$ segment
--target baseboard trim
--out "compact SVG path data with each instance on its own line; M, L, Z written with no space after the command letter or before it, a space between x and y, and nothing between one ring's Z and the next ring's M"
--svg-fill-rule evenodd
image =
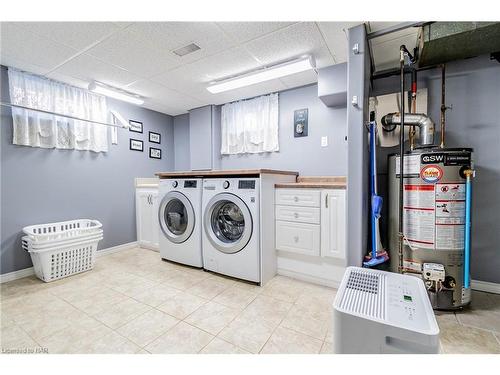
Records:
M32 267L27 268L0 275L0 284L16 280L22 278L34 275L34 268ZM99 257L122 251L138 246L136 241L115 246L96 251L96 257Z
M137 247L138 245L137 241L133 241L135 242L131 242L111 247L99 250L95 253L97 257L103 256L122 251L127 250L134 247Z
M498 283L494 283L476 280L471 280L471 288L474 290L492 293L496 294L500 294L500 284Z
M334 288L338 288L340 285L340 280L339 282L332 280L314 276L294 271L278 268L276 274L289 277L299 280L315 284Z

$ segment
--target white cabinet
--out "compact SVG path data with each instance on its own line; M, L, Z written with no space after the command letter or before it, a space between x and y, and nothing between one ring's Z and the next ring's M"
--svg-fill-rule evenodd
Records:
M158 189L150 188L136 188L136 215L137 239L139 246L149 248L155 250L159 250L159 234L158 211Z
M346 256L345 242L346 232L345 223L346 219L345 210L345 190L336 189L328 190L321 190L322 203L321 212L321 256L345 260Z
M307 255L318 256L320 255L320 227L319 225L282 221L278 220L276 223L276 245L278 249Z

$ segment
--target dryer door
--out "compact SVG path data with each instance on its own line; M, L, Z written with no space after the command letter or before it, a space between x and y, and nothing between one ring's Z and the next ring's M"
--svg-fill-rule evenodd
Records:
M187 197L183 194L177 191L171 191L165 195L159 206L159 222L163 233L172 243L181 243L187 240L191 235L194 229L195 217L193 206Z
M228 193L220 193L213 197L206 206L204 217L204 226L207 237L213 246L218 250L224 253L231 254L241 251L248 243L252 235L253 223L251 214L246 204L236 195Z

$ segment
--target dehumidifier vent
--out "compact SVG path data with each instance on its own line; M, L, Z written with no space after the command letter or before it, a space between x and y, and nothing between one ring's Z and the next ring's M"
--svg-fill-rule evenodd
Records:
M381 274L377 274L360 271L351 271L349 275L344 293L341 300L340 307L346 311L371 317L381 319L385 319L385 304L384 299L385 279L385 275Z

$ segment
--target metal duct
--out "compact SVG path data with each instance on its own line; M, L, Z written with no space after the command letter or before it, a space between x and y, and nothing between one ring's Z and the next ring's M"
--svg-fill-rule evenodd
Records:
M434 138L435 126L432 120L427 115L423 114L418 114L404 113L404 126L417 126L419 129L419 142L421 146L430 146L434 145ZM401 117L399 113L392 113L385 115L382 119L382 126L392 126L401 124Z

